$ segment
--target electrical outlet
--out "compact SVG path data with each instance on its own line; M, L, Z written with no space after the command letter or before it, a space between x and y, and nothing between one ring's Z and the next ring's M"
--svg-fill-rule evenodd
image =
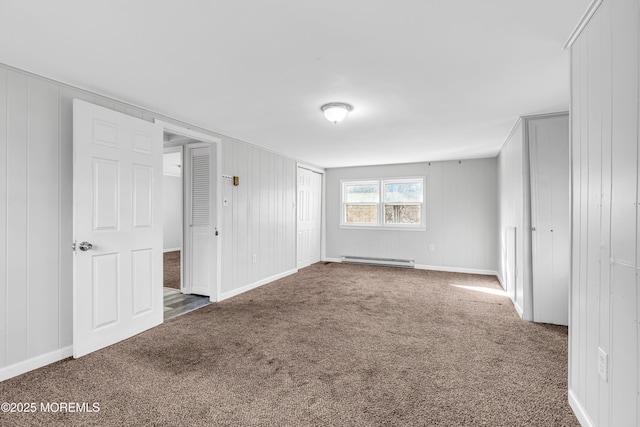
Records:
M602 348L598 347L598 373L604 382L608 382L608 356L606 352Z
M430 244L429 247L429 251L433 251L431 252L435 251L435 244Z
M255 254L253 254L252 259L252 263L255 264L257 263L257 255Z

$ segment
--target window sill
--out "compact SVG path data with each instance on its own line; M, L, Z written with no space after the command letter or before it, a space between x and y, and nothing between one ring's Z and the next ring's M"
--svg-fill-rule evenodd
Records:
M342 224L338 227L341 229L354 230L365 230L388 231L415 231L422 232L426 231L426 227L424 226L411 227L393 226L366 226L346 225Z

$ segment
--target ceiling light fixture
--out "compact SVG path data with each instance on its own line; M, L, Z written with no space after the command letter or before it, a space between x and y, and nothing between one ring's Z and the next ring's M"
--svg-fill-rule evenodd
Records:
M349 104L337 102L333 102L324 105L320 108L323 112L325 117L332 123L337 124L343 120L346 117L347 113L353 110L353 107Z

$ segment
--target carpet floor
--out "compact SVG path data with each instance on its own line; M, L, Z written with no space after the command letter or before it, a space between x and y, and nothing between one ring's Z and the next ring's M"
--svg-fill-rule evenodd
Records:
M567 328L520 321L509 299L501 294L496 277L392 268L318 263L283 279L170 320L147 332L77 360L67 359L0 383L0 402L54 403L71 402L98 404L99 412L86 413L70 412L0 413L0 425L59 425L278 426L579 426L567 402Z
M166 287L175 289L180 290L180 255L181 251L173 251L171 252L165 252L163 255L163 286Z

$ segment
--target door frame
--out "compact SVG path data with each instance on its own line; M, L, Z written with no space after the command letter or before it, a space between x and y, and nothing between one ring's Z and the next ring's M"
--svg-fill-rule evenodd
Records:
M298 239L297 237L298 233L298 208L299 204L298 172L298 168L306 169L313 172L321 174L321 205L320 212L321 216L320 245L320 261L326 261L326 214L325 210L326 202L325 195L326 197L326 170L300 162L296 162L296 229L295 233L296 239L296 267L297 269Z
M211 177L211 181L216 192L214 201L215 211L215 217L213 222L215 234L220 232L222 206L221 201L221 186L220 173L222 165L221 153L222 139L217 137L156 119L153 121L159 124L163 127L163 132L167 132L186 137L211 145L215 154L215 171ZM216 256L216 260L215 265L216 269L215 274L211 274L212 281L209 285L210 294L209 298L211 302L216 302L219 300L221 291L221 264L222 246L220 238L212 233L210 238L214 239L213 246L210 241L210 248L215 248ZM190 250L183 240L183 252ZM186 195L183 193L183 206L186 207L185 199ZM191 253L185 253L185 257L191 257ZM186 170L183 170L183 181L186 174ZM184 163L184 149L183 151L183 165ZM183 223L186 223L185 218L183 218ZM183 239L185 237L183 232Z

